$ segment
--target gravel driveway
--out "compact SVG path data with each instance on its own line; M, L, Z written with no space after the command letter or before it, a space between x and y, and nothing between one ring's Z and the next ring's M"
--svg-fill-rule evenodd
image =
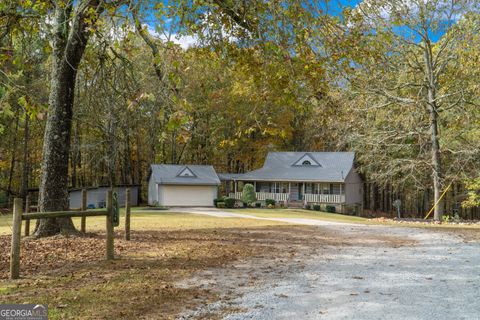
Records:
M466 242L459 237L449 233L413 228L357 225L306 219L272 218L277 221L318 225L318 233L324 230L333 231L340 237L358 238L358 244L339 246L324 246L317 254L304 256L295 263L282 266L270 261L243 262L228 269L209 270L208 282L213 288L236 293L235 298L214 303L188 314L183 318L196 318L211 314L218 314L223 311L224 319L415 319L480 319L480 244L476 242ZM393 237L412 240L406 244L394 245L387 242L367 243L363 240L366 236ZM217 210L195 209L185 209L193 213L214 215L220 217L240 216L236 214ZM205 274L183 285L201 285ZM258 280L247 285L243 284L245 277L251 277L253 272ZM271 272L265 272L269 268L273 268Z

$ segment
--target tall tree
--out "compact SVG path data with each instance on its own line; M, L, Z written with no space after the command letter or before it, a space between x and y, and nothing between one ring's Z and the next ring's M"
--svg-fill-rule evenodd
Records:
M53 19L51 77L48 115L45 132L43 149L42 172L40 183L39 206L40 211L55 211L68 209L68 169L70 149L70 143L76 76L81 60L93 27L104 8L102 0L84 0L80 1L66 0L54 1L54 15ZM35 236L47 236L62 232L69 233L76 232L71 218L38 219Z
M378 129L376 139L368 141L373 144L390 146L387 150L402 150L396 154L397 161L390 160L388 166L394 171L393 166L402 163L411 168L413 174L416 170L415 166L425 167L423 160L424 150L429 150L430 156L429 166L431 171L435 207L434 218L440 220L444 212L444 201L440 195L446 186L444 161L445 153L441 145L441 124L449 120L443 115L453 109L461 111L468 102L468 96L462 88L462 79L451 77L452 66L458 66L456 47L461 40L461 34L455 31L458 19L476 9L477 3L469 0L452 2L443 0L427 1L420 0L406 1L397 0L387 1L371 0L365 1L353 10L347 11L344 42L350 53L337 55L337 63L342 63L356 100L361 113L369 115L365 118L375 122ZM375 131L367 127L368 139L375 137ZM404 166L404 171L398 173L417 179L414 174L409 175ZM428 128L428 141L424 140Z

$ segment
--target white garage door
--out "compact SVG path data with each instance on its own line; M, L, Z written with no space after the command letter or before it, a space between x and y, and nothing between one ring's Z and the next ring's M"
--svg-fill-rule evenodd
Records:
M159 197L161 200L160 202L165 206L213 206L213 201L217 196L217 186L182 186L167 185L159 187Z

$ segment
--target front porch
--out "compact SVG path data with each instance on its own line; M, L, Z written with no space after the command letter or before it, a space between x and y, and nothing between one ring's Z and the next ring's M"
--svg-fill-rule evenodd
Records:
M248 183L253 184L256 191L257 200L262 201L268 199L272 199L278 202L299 202L314 203L337 204L345 204L344 183L323 183L301 182L276 182L254 181L233 181L233 192L226 192L230 197L241 201L243 186Z

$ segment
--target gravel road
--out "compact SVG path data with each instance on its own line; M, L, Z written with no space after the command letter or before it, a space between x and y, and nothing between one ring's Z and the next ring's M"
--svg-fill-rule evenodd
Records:
M358 243L341 246L325 246L316 254L305 256L293 263L284 265L271 261L251 261L240 263L229 268L212 270L183 285L209 285L225 294L235 292L234 298L210 304L185 315L184 319L203 317L222 312L224 319L234 320L243 319L403 319L480 319L480 242L467 242L453 234L425 229L344 224L307 219L273 219L279 221L319 225L318 232L325 230L333 231L340 237L358 238ZM371 243L362 241L367 235L412 240L396 245L388 241ZM214 210L192 209L192 213L208 214L227 217L235 214ZM244 285L244 279L253 275L258 280Z

